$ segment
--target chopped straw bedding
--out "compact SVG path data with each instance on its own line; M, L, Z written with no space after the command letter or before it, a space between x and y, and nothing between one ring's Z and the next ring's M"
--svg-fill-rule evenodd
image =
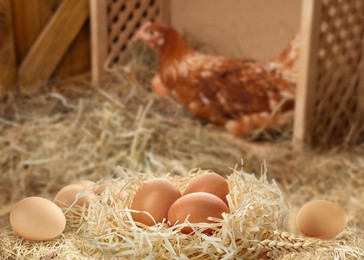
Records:
M260 258L287 259L326 259L336 257L348 259L359 259L364 257L364 171L363 148L348 152L332 152L324 154L299 152L291 150L287 132L267 143L261 142L252 143L235 138L221 129L210 126L190 117L180 106L171 100L157 98L143 87L152 73L140 66L135 74L135 64L131 63L116 73L102 88L87 86L81 95L68 89L67 94L50 88L31 96L14 95L4 98L0 104L0 259L99 259L103 258L168 259L231 259L235 258L254 259ZM128 208L134 193L144 180L162 176L171 180L183 189L192 178L206 170L211 170L227 176L231 191L228 199L231 212L214 224L205 224L217 230L212 236L203 235L196 224L192 235L186 235L179 232L183 224L172 228L163 223L147 228L137 226L131 218ZM116 190L108 190L90 204L89 208L65 210L67 227L62 237L46 242L34 242L22 240L12 232L8 222L9 213L12 205L26 196L40 196L51 199L61 187L84 179L116 183ZM348 213L349 227L335 239L327 241L304 237L295 230L294 216L300 206L314 198L328 199L340 203ZM124 191L128 194L124 200L115 200L113 194ZM244 171L239 167L243 158ZM146 75L142 80L138 75Z

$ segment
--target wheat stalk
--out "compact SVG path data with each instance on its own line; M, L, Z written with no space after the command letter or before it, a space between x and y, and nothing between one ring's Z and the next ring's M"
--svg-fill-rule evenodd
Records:
M252 247L248 249L248 252L263 252L270 257L277 257L278 255L295 254L299 253L306 254L314 253L319 255L322 254L338 255L351 257L356 256L363 256L363 250L352 246L348 247L346 239L350 237L349 234L353 235L353 231L346 230L334 240L325 240L301 236L284 231L268 231L269 238L261 241L254 241Z

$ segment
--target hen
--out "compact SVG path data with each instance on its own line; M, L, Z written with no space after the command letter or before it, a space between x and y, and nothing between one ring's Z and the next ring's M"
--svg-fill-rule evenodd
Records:
M148 46L157 50L160 56L159 78L154 78L155 91L166 96L166 92L189 110L195 116L226 128L230 132L238 136L246 136L261 128L270 129L283 127L291 122L293 113L295 90L294 84L285 78L284 72L292 63L285 64L285 60L290 60L292 55L287 56L290 46L274 61L270 63L262 63L250 60L235 59L205 55L190 48L186 42L175 29L163 24L148 22L141 27L135 37L144 41Z

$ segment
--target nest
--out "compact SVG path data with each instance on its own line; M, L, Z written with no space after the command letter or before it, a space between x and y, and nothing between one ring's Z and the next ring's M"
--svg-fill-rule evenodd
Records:
M247 258L268 257L286 259L324 259L338 257L355 259L364 257L364 222L362 218L364 210L364 173L363 149L359 147L357 152L317 154L295 152L290 148L289 131L279 138L269 139L271 143L250 143L232 136L222 129L211 126L191 117L172 100L157 98L145 86L155 72L152 68L155 61L152 55L141 54L135 58L143 60L147 67L140 66L140 61L135 60L113 71L113 76L101 87L90 86L86 83L81 86L67 86L63 92L49 88L31 96L13 94L3 99L0 105L0 227L0 258L9 259L25 258L36 259L85 259L113 257L128 258L147 256L158 258L230 258L243 256ZM232 190L229 200L232 212L212 228L222 227L212 236L203 235L198 230L191 236L181 234L165 225L159 225L149 228L140 228L134 224L127 209L134 192L143 180L164 176L179 184L181 188L195 175L204 170L212 170L228 177ZM8 215L13 204L26 196L40 196L51 199L59 189L66 185L84 179L115 182L120 189L128 193L127 200L115 201L112 191L107 192L97 201L92 202L89 209L65 211L68 222L66 232L55 240L39 243L22 240L11 231L8 221ZM294 212L304 203L313 198L329 199L343 205L349 216L349 228L334 240L326 241L303 237L294 229ZM244 157L244 170L259 173L261 162L266 159L270 174L253 175L236 168L230 176L230 168L240 163ZM191 167L204 169L190 172ZM268 179L274 177L278 183Z
M144 181L156 177L150 174L142 174L119 168L115 173L118 178L111 180L115 185L114 190L107 189L103 195L90 203L89 208L65 210L67 221L67 229L62 238L44 243L38 243L25 241L9 233L2 234L1 239L4 250L0 256L5 259L16 258L20 256L26 258L74 258L85 257L97 259L105 258L160 259L231 259L235 258L252 259L258 259L267 257L293 259L298 256L309 256L326 257L333 256L351 259L363 256L363 252L359 245L349 243L352 233L348 230L335 240L327 241L298 236L283 231L287 212L287 207L283 194L275 182L268 183L265 172L258 178L241 170L235 169L228 179L230 190L228 197L230 212L223 215L223 219L214 219L216 223L192 224L187 222L171 227L166 223L162 223L149 227L134 222L131 216L129 207L136 191ZM168 175L163 177L168 178L183 190L194 177L206 171L195 169L186 177ZM186 226L191 226L194 231L190 234L184 234L179 231ZM201 232L206 228L210 228L215 231L213 235L209 236ZM128 195L122 200L115 197L120 192L124 192Z

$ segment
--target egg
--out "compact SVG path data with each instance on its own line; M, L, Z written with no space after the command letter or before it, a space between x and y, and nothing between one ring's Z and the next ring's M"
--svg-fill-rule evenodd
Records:
M82 186L86 188L92 188L96 186L96 183L92 181L88 180L81 180L83 181L79 181L77 184Z
M98 185L94 190L94 191L97 195L101 195L102 194L108 189L113 197L115 198L113 199L123 200L127 197L127 193L125 191L121 191L119 187L114 183L103 183L105 184ZM111 205L111 201L109 198L107 201L107 204Z
M85 187L78 184L72 184L64 187L58 192L54 199L55 204L59 206L60 207L67 208L71 206L74 202L76 200L76 196L80 193L80 197L77 200L73 206L87 206L92 199L97 196L91 191L86 189Z
M124 191L120 191L122 192L117 193L115 197L118 199L122 200L126 199L127 195L128 194Z
M203 192L195 192L181 197L173 203L168 212L168 221L173 225L183 223L189 215L188 221L191 223L211 223L211 221L207 219L210 217L218 218L222 218L222 213L228 213L229 209L225 203L218 197L212 194ZM188 227L184 227L181 231L186 234L191 233L193 228ZM207 229L202 232L209 234L213 233L211 229Z
M66 219L61 209L54 203L46 199L39 197L28 197L15 204L10 213L10 224L14 232L25 239L36 241L45 241L53 239L59 236L64 231L66 224Z
M333 202L325 200L313 200L303 205L298 212L296 218L296 222L298 230L303 234L307 236L312 237L324 239L329 239L333 238L341 232L343 231L347 224L347 219L346 214L343 208L339 205Z
M200 175L190 182L190 183L184 192L183 195L185 195L196 192L205 192L210 193L218 197L222 200L223 200L226 205L228 205L228 201L227 201L226 197L229 193L229 186L227 182L223 177L218 174L214 173L205 173Z
M140 187L135 194L130 209L140 211L144 211L146 212L138 212L136 213L132 212L131 214L134 221L142 223L149 226L153 226L155 224L152 218L145 213L148 212L154 219L158 223L163 222L163 219L167 219L168 211L170 207L177 199L181 197L181 194L177 187L174 184L167 180L159 178L159 179L150 180Z
M107 188L111 190L115 189L117 187L112 183L105 183L103 184L97 185L95 189L94 190L95 193L99 195L100 194L104 192Z

